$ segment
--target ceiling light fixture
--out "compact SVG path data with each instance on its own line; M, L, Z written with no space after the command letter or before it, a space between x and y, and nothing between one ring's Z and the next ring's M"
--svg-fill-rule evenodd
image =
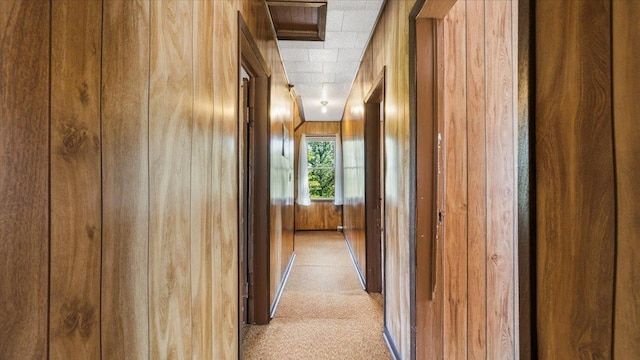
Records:
M327 112L327 107L328 101L324 100L320 102L322 106L321 111L324 114L328 113Z

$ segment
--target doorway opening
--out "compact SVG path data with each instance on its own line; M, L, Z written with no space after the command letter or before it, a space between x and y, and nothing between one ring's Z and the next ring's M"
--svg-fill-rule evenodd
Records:
M365 149L365 171L367 175L365 181L365 223L366 233L365 237L366 259L366 290L370 293L382 293L384 272L383 266L384 250L384 179L385 169L384 146L384 86L385 72L384 67L365 99L365 131L364 135Z
M248 325L256 324L261 325L268 324L270 319L270 256L269 241L270 237L269 214L270 163L269 158L269 101L270 73L246 24L239 13L238 96L238 184L239 204L238 215L239 219L238 262L238 324L241 345L243 335Z

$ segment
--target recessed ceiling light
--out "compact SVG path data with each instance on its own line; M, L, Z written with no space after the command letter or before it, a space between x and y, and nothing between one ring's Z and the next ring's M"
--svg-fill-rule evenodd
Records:
M323 114L327 113L327 107L328 101L324 100L320 102L322 106L321 111Z

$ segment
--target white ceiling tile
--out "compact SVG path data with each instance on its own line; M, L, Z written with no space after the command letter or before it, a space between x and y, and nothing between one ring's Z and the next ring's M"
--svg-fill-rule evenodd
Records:
M358 32L326 32L325 36L324 49L347 48L352 48L355 46L358 35Z
M337 82L346 82L351 83L353 80L355 76L355 74L351 73L338 73L334 74L334 81Z
M356 10L365 8L367 1L365 0L328 0L327 7L328 11L331 10Z
M378 11L361 11L363 10L353 11L349 10L344 12L344 18L342 28L343 31L363 31L367 32L371 31L372 26L375 21L377 17Z
M295 70L293 70L299 72L316 73L321 73L323 70L323 66L321 62L295 62ZM288 66L288 62L287 64L284 66Z
M327 11L326 20L326 29L334 30L338 30L342 28L343 17L344 15L344 11L340 10L329 10Z
M338 55L338 49L309 49L309 60L313 62L333 62L337 61Z
M370 37L370 33L366 32L359 32L355 43L355 47L359 47L364 48L367 44Z
M361 56L363 51L360 47L356 49L339 49L338 62L351 62L360 61Z
M332 74L349 72L354 74L360 64L357 62L328 62L323 64L323 72L326 73L334 73Z
M284 61L309 61L309 50L305 49L290 49L284 48L286 49L281 49L281 54L283 58Z
M309 83L314 82L312 79L312 73L307 73L293 72L288 74L288 78L290 82L294 84L303 83Z
M322 91L322 84L318 83L302 83L298 84L293 84L295 85L296 93L300 95L310 96L308 95L310 94L320 94Z
M313 73L315 74L310 74L311 76L311 82L318 83L333 83L335 80L335 74L327 73Z
M278 42L281 49L320 49L324 47L323 41L301 41L281 40Z
M365 10L371 10L379 12L383 2L383 0L368 0L366 5Z

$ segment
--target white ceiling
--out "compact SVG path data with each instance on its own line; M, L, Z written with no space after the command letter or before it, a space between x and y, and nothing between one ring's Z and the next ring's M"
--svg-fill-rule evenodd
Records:
M302 99L306 121L340 121L349 91L357 70L365 47L368 41L382 4L384 0L327 0L327 12L325 41L288 41L280 40L279 45L289 81L293 85L296 92ZM323 114L321 101L327 101L327 112Z

